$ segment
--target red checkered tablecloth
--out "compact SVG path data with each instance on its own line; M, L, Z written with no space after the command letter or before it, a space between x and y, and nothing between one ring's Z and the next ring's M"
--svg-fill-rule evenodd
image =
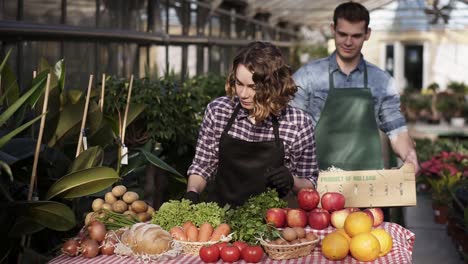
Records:
M399 225L392 223L384 222L381 226L391 234L393 238L393 248L387 255L378 259L371 263L380 264L408 264L412 263L412 251L415 238L415 234ZM121 257L116 255L108 256L101 255L91 259L87 259L82 257L70 257L61 255L49 262L51 264L79 264L83 263L110 264L121 264L125 263L131 264L142 263L135 259L127 257ZM264 255L261 263L276 264L282 263L299 264L306 264L310 263L323 264L329 264L344 263L348 264L363 263L354 259L350 256L341 261L331 261L327 259L320 252L321 244L319 244L308 256L296 259L286 260L273 260ZM164 261L164 263L173 264L200 264L205 263L197 256L185 255L181 255L176 258L169 261ZM328 234L334 231L334 228L330 227L323 230L316 230L310 229L307 231L312 231L322 239ZM241 260L235 263L243 264L247 262ZM221 259L217 263L223 263Z

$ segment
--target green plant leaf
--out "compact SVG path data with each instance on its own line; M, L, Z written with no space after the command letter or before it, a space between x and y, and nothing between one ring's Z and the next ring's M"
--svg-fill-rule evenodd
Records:
M61 112L59 118L56 130L54 134L48 143L48 145L52 147L59 141L72 129L81 123L84 107L84 101L80 99L80 102L76 104L67 104Z
M6 173L9 177L11 182L13 182L13 177L11 169L8 164L1 160L0 161L0 173L1 175L1 171L5 171Z
M127 119L127 126L133 122L143 111L145 109L145 105L143 104L131 104L129 108Z
M41 111L42 109L42 102L44 101L43 97L45 89L48 72L44 71L45 72L40 72L32 81L32 86L39 85L44 82L44 84L41 89L36 90L27 100L27 103L32 107L30 108L34 108L40 99L42 98L41 105ZM51 82L48 86L53 87L52 83Z
M176 177L173 178L180 182L186 184L187 182L186 178L169 165L150 152L142 148L138 148L141 152L145 156L147 160L156 166L171 173Z
M106 167L94 167L71 173L66 175L61 178L51 186L47 193L46 197L47 201L56 196L67 199L80 197L98 192L112 185L112 184L120 179L117 173L114 169Z
M15 222L12 228L10 229L9 234L10 237L20 237L24 235L27 235L35 233L40 231L46 228L42 225L36 222L32 219L28 217L22 216L18 216L20 217L17 217Z
M65 204L53 201L18 201L10 204L10 209L12 209L18 217L27 222L30 220L37 224L50 229L58 231L66 231L72 228L76 225L75 217L73 211Z
M76 225L75 216L73 212L69 207L64 204L56 202L49 202L41 202L33 203L29 210L32 218L36 222L50 229L60 231L66 231L71 229Z
M101 166L103 161L104 156L104 152L102 148L98 146L94 146L89 148L81 153L79 155L72 163L69 169L69 173L70 173L90 168L94 167Z
M33 95L35 91L42 87L45 80L45 77L44 77L34 85L15 102L3 112L0 116L0 126L2 126L19 108Z
M5 105L10 105L14 103L19 97L20 92L16 77L14 73L8 65L5 65L5 66L1 72L0 70L1 76L3 94L0 98L0 104L3 104L5 100Z
M9 141L15 136L20 133L24 130L26 129L42 117L43 113L35 118L15 129L6 135L0 138L0 149Z
M58 79L58 86L60 89L60 91L63 91L65 86L65 72L66 74L65 68L64 59L60 59L54 66L54 72Z
M1 73L3 69L7 62L12 51L12 49L9 49L5 57L0 65L0 71Z

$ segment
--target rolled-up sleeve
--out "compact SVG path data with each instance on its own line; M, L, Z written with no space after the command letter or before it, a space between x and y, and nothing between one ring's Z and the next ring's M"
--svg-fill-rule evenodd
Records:
M386 86L386 90L383 94L381 98L379 98L379 109L378 114L379 118L379 128L384 132L390 137L392 137L401 132L406 130L406 121L400 110L400 97L395 85L394 79L390 78Z
M202 124L200 129L196 147L196 152L193 160L191 165L188 170L187 174L190 175L194 174L202 176L207 181L216 171L218 164L218 153L219 140L216 136L215 130L213 110L209 105L206 109Z
M290 168L293 175L299 178L305 178L309 180L316 186L318 175L318 164L316 154L316 146L313 127L312 122L308 117L303 127L299 128L296 138L292 144L291 149L291 154Z

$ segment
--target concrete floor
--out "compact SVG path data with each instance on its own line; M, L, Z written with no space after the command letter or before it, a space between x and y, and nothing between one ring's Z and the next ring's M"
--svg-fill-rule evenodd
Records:
M407 207L403 209L404 215L405 227L416 234L415 244L413 250L413 264L463 264L463 261L460 257L455 248L455 246L451 239L447 234L446 225L436 224L433 219L431 203L430 197L426 194L417 194L417 207Z

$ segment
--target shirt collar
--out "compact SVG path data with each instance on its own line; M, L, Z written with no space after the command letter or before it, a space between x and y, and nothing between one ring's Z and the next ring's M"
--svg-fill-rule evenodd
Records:
M241 107L236 117L236 120L240 120L248 118L249 114L249 113L245 108ZM261 123L256 125L264 125L267 127L271 127L273 123L272 122L272 118L273 117L269 116ZM287 119L286 110L285 108L284 111L283 109L278 117L277 115L277 120L280 121L284 119L285 120ZM238 106L239 102L239 101L238 97L235 97L234 100L235 104L234 105L234 109Z
M336 51L334 51L329 57L329 65L330 63L329 73L332 73L336 71L340 70L336 58ZM359 64L358 62L357 69L361 72L365 71L364 70L364 65L365 61L363 56L361 53Z

